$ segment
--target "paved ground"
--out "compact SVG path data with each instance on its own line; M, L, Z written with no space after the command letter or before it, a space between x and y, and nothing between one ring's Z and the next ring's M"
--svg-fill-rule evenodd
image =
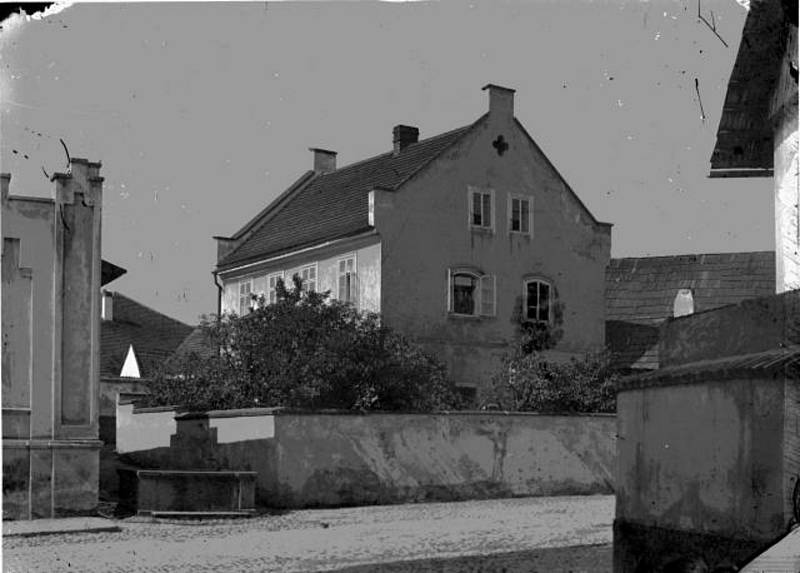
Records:
M150 523L134 518L108 523L122 527L119 531L3 537L3 571L22 572L217 571L348 571L352 573L371 571L484 571L610 572L614 496L587 496L583 497L533 498L298 511L277 515L238 520L197 523L175 521Z

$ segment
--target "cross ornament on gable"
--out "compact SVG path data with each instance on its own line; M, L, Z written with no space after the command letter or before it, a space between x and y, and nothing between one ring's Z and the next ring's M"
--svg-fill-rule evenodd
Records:
M491 144L496 150L499 156L502 156L509 147L508 143L504 139L503 135L498 135L497 139Z

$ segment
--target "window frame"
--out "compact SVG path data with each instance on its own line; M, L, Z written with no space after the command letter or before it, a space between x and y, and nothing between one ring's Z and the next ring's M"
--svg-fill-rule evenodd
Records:
M277 284L277 280L283 280L285 284L285 275L284 271L278 271L266 275L265 280L266 291L265 296L267 304L274 304L277 300L277 294L276 290ZM275 279L275 285L271 287L270 283L272 279ZM272 299L274 294L274 300Z
M489 318L496 317L497 301L496 275L485 273L477 269L468 267L449 267L447 271L447 279L446 310L448 316L466 318ZM474 308L471 314L464 313L455 311L455 278L459 275L468 276L475 280L473 299ZM485 300L485 294L488 289L491 293L491 301ZM489 289L486 288L491 285Z
M507 217L509 234L533 237L533 220L534 198L532 195L509 193L507 205ZM513 230L513 201L520 201L520 225L522 226L523 219L522 216L522 202L528 202L528 213L527 220L528 230Z
M239 316L245 316L251 312L254 308L252 299L253 291L253 277L248 277L246 278L242 278L237 281L237 289L238 301L237 308ZM247 312L244 312L242 305L243 301L243 296L242 287L246 284L248 285L247 294L246 292L248 305L247 307Z
M523 279L523 307L522 309L523 321L528 322L548 324L549 325L553 323L554 293L554 287L552 281L541 277L528 277ZM528 284L533 283L548 285L548 294L547 321L538 317L540 313L540 306L537 301L537 318L533 319L528 316L528 311L529 307L528 300ZM541 299L540 291L537 287L537 299Z
M318 262L313 263L304 265L298 268L292 275L293 277L296 275L300 277L301 281L301 291L308 292L308 290L306 287L306 283L309 279L303 278L303 272L313 270L314 272L314 277L313 281L314 287L311 292L318 292L317 289L319 277L318 268Z
M495 193L493 188L483 188L469 185L467 188L467 203L468 225L471 230L476 231L492 233L495 231L495 215L496 211L495 200ZM478 225L474 224L474 194L481 194L481 216L482 224ZM483 197L489 195L489 225L483 224L485 218L483 210L485 205Z
M342 256L337 259L337 300L357 306L358 302L358 270L357 253L353 252ZM348 298L346 300L342 298L341 279L349 273L351 276L351 280L349 286ZM352 268L349 272L346 268L347 262L352 260ZM342 262L345 264L345 270L343 275L341 269Z

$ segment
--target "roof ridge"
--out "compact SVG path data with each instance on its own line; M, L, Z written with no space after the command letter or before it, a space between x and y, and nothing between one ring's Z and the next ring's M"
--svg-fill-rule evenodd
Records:
M562 174L549 157L533 138L518 118L514 116L513 120L517 126L540 153L544 161L552 170L570 193L575 199L584 212L588 215L591 221L596 225L609 227L613 227L613 223L599 221Z
M140 302L118 291L105 291L111 293L113 297L119 296L133 303L138 306L155 313L166 319L179 325L191 329L192 326L170 316L158 310ZM140 326L138 323L123 319L116 322L123 322Z
M440 150L419 166L393 187L397 190L414 177L426 167L461 140L464 136L471 132L476 126L489 116L488 111L472 123L466 126L441 134L437 137L452 136L458 131L463 131L459 136Z
M344 171L364 164L373 161L386 157L390 157L394 156L394 151L387 151L343 166L335 170L321 175L320 177L323 178L338 174ZM418 141L403 148L404 152L424 143L428 143L433 140L453 135L457 132L463 130L467 130L474 126L477 121L470 124L431 136ZM485 113L478 121L487 115Z
M651 255L622 257L611 257L611 261L654 259L663 259L683 257L698 257L713 256L736 255L765 254L774 254L775 250L760 250L758 251L745 251L723 252L697 253L686 253L666 255Z
M319 178L319 175L312 171L307 171L296 180L256 215L252 218L242 227L228 240L240 240L240 243L229 252L220 260L216 263L218 268L225 263L228 259L232 258L247 241L246 239L241 240L241 236L250 231L251 235L256 232L273 217L280 211L280 207L290 201L292 197L299 193L309 184Z

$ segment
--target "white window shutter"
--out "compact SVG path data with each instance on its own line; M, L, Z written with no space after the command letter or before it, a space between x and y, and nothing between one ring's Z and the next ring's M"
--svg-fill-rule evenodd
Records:
M447 268L446 296L447 312L453 312L452 282L452 274L451 269Z
M534 198L531 194L529 205L529 233L532 238L534 235Z
M495 316L496 312L496 280L495 275L485 275L480 278L480 300L481 310L480 314L484 316Z

